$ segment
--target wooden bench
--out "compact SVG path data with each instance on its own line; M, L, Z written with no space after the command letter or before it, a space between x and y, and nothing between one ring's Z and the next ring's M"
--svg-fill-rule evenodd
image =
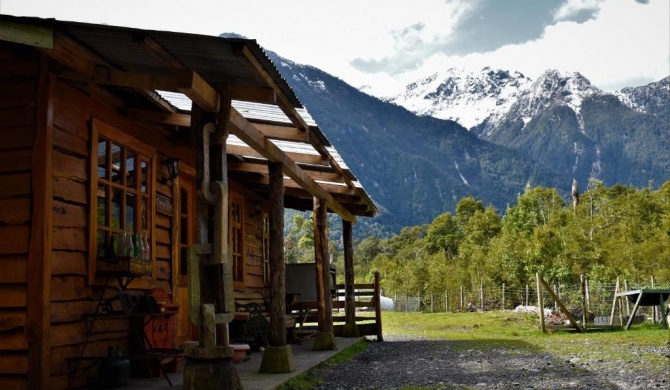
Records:
M234 322L242 323L241 329L243 339L252 338L259 346L266 347L270 345L267 336L270 330L270 316L266 299L259 293L247 293L243 294L236 294L235 299L235 311ZM288 338L292 340L293 329L296 323L295 318L288 313L285 318L285 324L287 331Z

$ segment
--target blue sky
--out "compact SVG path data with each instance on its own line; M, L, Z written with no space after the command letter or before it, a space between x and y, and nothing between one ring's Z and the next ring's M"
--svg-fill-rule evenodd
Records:
M211 35L233 32L255 39L264 47L293 61L318 67L356 86L369 85L370 91L382 96L398 92L409 82L443 69L455 67L476 71L486 66L521 72L536 79L546 68L580 72L602 89L612 90L649 83L670 75L670 0L347 0L329 1L307 0L114 0L0 0L0 12L5 14L59 19Z

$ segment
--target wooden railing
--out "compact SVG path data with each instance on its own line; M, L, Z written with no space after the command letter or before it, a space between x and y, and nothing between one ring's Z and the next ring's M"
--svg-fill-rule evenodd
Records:
M383 341L380 296L381 296L379 278L379 274L376 272L374 283L354 284L354 290L355 322L360 336L373 335L377 337L377 341ZM300 334L305 333L310 333L316 331L316 324L318 319L316 302L303 302L298 305L293 305L294 314L297 318L296 333ZM333 317L333 327L334 335L338 337L342 335L346 320L345 313L345 284L337 284L335 287L332 301Z

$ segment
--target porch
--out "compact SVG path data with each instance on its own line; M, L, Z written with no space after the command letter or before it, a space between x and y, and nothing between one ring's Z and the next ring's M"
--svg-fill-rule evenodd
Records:
M352 345L364 339L365 337L349 338L336 337L337 350L313 351L314 338L304 338L300 344L292 344L291 346L296 365L296 370L290 373L272 374L263 374L259 373L263 352L252 352L249 360L236 365L237 370L243 389L248 390L267 390L276 388L290 379L304 373ZM127 386L122 387L122 389L163 390L178 390L183 388L183 368L184 362L181 362L177 373L169 374L174 386L170 387L164 378L132 378Z

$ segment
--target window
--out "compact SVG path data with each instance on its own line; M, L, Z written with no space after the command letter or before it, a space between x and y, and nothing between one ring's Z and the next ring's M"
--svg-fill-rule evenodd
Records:
M229 244L232 256L233 280L240 283L244 281L244 236L243 229L244 223L243 218L244 212L243 208L244 200L239 194L234 193L230 193L229 197L230 201L229 208Z
M192 180L185 175L181 175L180 180L180 206L179 211L180 225L179 254L179 261L178 272L179 282L182 286L187 284L188 266L188 248L193 244L193 235L195 230L193 220L193 201L192 196L193 192L192 188L193 184Z
M128 232L146 235L151 248L153 226L152 201L153 156L155 152L123 133L99 121L93 121L91 198L92 216L90 249L93 258L103 259L109 256L112 245L118 245L120 233ZM90 268L90 281L95 277L95 265ZM149 256L153 257L152 250Z

